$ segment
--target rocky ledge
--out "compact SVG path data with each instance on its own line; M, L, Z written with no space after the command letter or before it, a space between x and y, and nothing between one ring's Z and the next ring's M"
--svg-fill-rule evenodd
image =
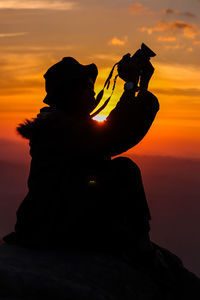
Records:
M200 299L200 279L192 273L185 269L178 257L167 250L160 247L154 244L156 250L156 254L154 258L148 258L134 257L130 259L126 255L122 257L105 253L56 250L32 250L13 245L4 244L0 246L0 299L14 300L17 299L37 300L42 299L91 300L147 300L196 299Z

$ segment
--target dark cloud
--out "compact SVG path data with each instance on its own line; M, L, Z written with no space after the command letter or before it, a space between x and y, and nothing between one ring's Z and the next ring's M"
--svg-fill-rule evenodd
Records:
M185 15L185 16L193 18L198 17L196 15L190 12L186 12L182 14Z
M10 75L5 78L7 79L1 77L0 80L0 92L1 96L10 95L27 94L32 93L35 91L33 90L38 91L38 88L41 88L41 90L44 86L44 82L43 84L42 79L20 79L15 77L15 76Z
M3 96L7 95L32 94L38 93L39 90L44 90L44 79L42 75L45 73L46 67L43 65L47 64L45 56L46 57L48 53L51 59L51 53L48 52L47 53L39 51L38 52L36 47L28 47L28 49L21 47L6 47L2 47L1 51L0 64L1 71L0 82L0 95Z
M173 14L174 12L174 10L170 9L167 9L163 10L163 13L166 14Z
M195 18L196 18L196 15L195 14L188 11L184 12L178 10L174 10L169 8L164 10L163 9L163 13L167 15L181 15L186 17Z
M200 94L200 89L198 88L176 88L164 89L160 88L158 89L155 88L151 90L154 91L152 92L168 95L172 95L189 96L199 96Z
M176 21L172 23L169 28L172 29L187 29L185 28L190 29L194 29L194 26L188 23L180 21Z

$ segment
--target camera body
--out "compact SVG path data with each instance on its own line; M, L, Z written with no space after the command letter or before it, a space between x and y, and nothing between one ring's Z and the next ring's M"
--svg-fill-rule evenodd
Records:
M133 82L134 90L135 92L149 89L148 88L148 84L151 77L153 75L154 69L150 62L150 58L157 55L148 47L142 42L141 48L135 52L135 54L131 57L130 53L123 56L121 60L114 65L108 77L105 82L104 87L99 93L96 98L94 106L94 110L98 106L103 96L104 92L104 88L109 88L110 83L113 73L115 66L117 66L118 73L115 77L111 95L98 110L90 116L93 117L100 113L107 105L113 93L116 84L116 80L118 76L126 82ZM138 82L141 84L138 86Z
M148 79L148 82L153 73L154 69L150 62L150 58L156 56L156 54L148 47L143 43L140 49L135 52L135 54L131 57L130 53L124 55L120 62L118 64L118 74L120 78L127 82L130 81L137 85L140 79L140 88L137 89L146 89L148 84L147 81ZM148 72L147 70L148 67ZM149 70L149 75L148 73Z

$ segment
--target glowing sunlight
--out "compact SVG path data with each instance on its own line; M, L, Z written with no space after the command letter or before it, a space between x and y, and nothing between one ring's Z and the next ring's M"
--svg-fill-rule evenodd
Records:
M94 120L99 122L103 122L106 121L107 116L105 115L98 115L92 118L94 119Z

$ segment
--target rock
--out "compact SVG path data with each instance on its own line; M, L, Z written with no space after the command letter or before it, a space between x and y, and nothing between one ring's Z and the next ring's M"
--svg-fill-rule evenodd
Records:
M14 245L4 244L0 246L0 299L7 299L11 300L24 299L43 299L91 300L103 300L107 299L112 300L148 300L152 299L156 300L187 299L200 299L200 279L184 268L181 261L172 253L154 244L156 251L154 259L145 260L141 258L131 260L105 253L58 250L33 250Z

